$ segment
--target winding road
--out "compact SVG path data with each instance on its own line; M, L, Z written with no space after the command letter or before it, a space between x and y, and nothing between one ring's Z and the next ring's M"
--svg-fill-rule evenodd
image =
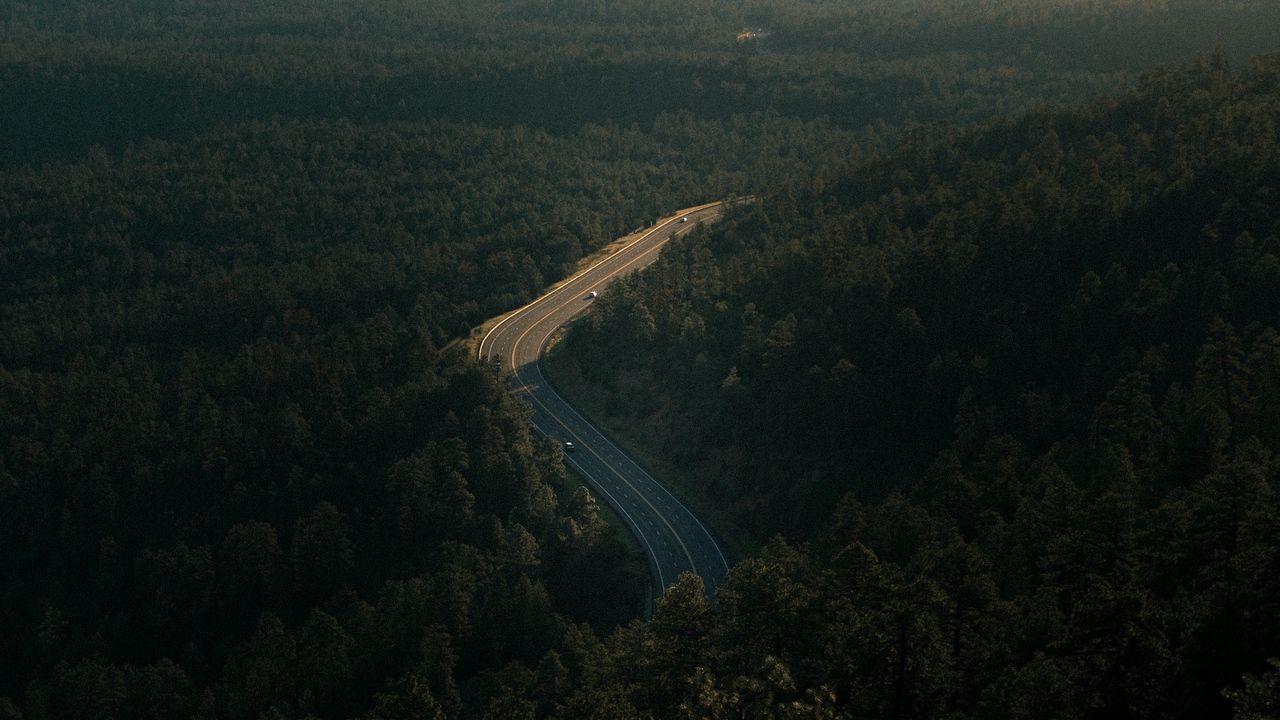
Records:
M686 570L702 577L708 594L714 594L728 573L728 563L716 539L688 508L556 392L547 381L538 362L549 339L561 327L591 306L594 296L614 280L651 264L667 241L702 223L718 220L727 202L716 202L688 208L662 220L601 261L580 272L537 299L505 317L484 335L477 350L480 360L491 363L506 375L513 393L528 400L533 409L532 421L539 432L575 446L573 451L564 453L567 460L624 520L647 553L653 575L655 596L659 596Z

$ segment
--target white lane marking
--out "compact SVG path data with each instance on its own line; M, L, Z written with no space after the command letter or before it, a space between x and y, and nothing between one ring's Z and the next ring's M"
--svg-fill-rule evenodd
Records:
M727 561L717 542L697 517L665 488L636 463L628 458L627 461L640 472L641 476L658 488L678 507L691 517L714 547L724 569L727 575L728 569ZM603 432L596 430L596 434L618 453L625 455ZM546 381L541 369L540 360L541 353L539 351L539 361L535 364L540 380L547 385L547 391L554 393L554 391ZM561 399L561 403L583 422L591 424L571 405Z
M656 253L662 249L670 239L670 235L638 255L622 263L620 267L613 269L603 277L595 281L596 286L607 282L629 270L638 263L646 259L649 255L654 254L653 259L647 262L653 262L657 257ZM572 307L575 303L572 299L557 305L528 326L516 339L511 348L510 363L513 370L520 366L517 361L517 352L525 336L540 324L563 309ZM578 308L569 314L566 320L554 323L536 347L535 363L540 362L541 351L550 336L570 319L583 311L587 308ZM561 287L545 295L535 303L554 295L577 282L586 273L584 272ZM713 202L690 210L699 212L723 204L723 202ZM644 237L648 237L672 222L672 218L657 226ZM620 257L619 253L615 253L607 259L614 259ZM564 420L558 418L558 422L563 426L568 427ZM626 249L633 247L638 240L628 245ZM579 419L586 423L587 421L579 415ZM605 260L592 268L603 265ZM563 404L563 399L556 396Z
M710 541L716 552L726 573L728 569L726 560L721 549L718 544L698 518L694 515L669 492L665 487L658 483L642 468L628 457L606 436L594 428L577 410L567 403L556 393L550 387L545 378L540 367L541 353L544 346L551 333L557 329L561 323L557 323L542 340L538 347L538 352L534 363L537 367L538 375L542 382L542 384L546 384L549 393L588 427L603 439L615 452L614 459L625 458L627 464L639 471L642 485L646 480L662 490L665 495L669 498L695 522L703 532L704 536ZM514 312L502 320L482 338L478 352L478 356L484 358L484 345L489 342L492 335L496 331L510 320L516 317L524 315L529 308L541 301L548 299L569 289L578 281L610 260L618 257L637 243L641 242L662 229L675 218L670 218L665 222L659 224L636 240L587 269L583 271L567 281L558 288L546 294ZM666 245L666 241L663 241L654 248L647 250L635 259L623 263L622 267L612 271L607 275L596 282L598 283L610 280L619 275L640 260L644 258L654 251ZM547 407L538 398L534 397L520 377L520 373L516 371L515 376L516 380L524 387L522 389L526 391L535 402L542 406L549 416L556 420L563 426L564 423L553 415ZM677 216L708 209L719 205L724 206L725 202L715 202L691 208L681 212ZM675 539L683 548L683 543L679 536L665 519L661 513L654 508L656 513L668 526L672 531ZM520 341L526 333L538 324L535 322L526 329L517 340L512 349L513 359ZM628 479L607 463L603 463L608 467L626 483ZM543 318L549 317L557 311L571 305L571 303L563 303L550 313ZM581 463L571 459L571 463L582 472ZM616 500L608 491L601 487L601 490L612 500ZM646 543L647 548L652 556L652 548L648 543L648 539L641 537ZM652 505L642 494L636 491L646 503ZM669 505L663 504L664 509L671 510ZM693 560L690 554L689 559L691 566L693 566ZM628 515L628 520L632 521L634 527L634 519ZM596 455L599 459L599 454L592 450L592 454ZM664 583L660 572L660 583ZM513 370L517 369L513 360ZM517 323L516 328L520 327L521 323ZM490 353L494 352L491 346ZM624 509L618 506L626 514ZM575 315L578 313L573 313L570 315ZM673 233L674 236L679 233ZM650 519L646 522L652 522ZM633 485L632 489L636 490ZM686 554L688 554L687 547Z
M593 449L590 443L584 445L584 449L596 457L604 467L608 469L634 492L636 496L648 506L662 523L667 527L675 541L681 548L689 560L690 566L696 570L696 564L691 553L680 535L675 529L670 521L655 507L651 501ZM533 393L529 393L530 399L539 406L548 417L566 430L570 430L564 421L555 415L546 404ZM516 382L524 383L519 370L515 374ZM547 387L547 391L564 405L563 400ZM573 439L581 441L576 434Z
M659 589L660 593L665 591L666 585L658 558L649 541L642 532L636 532L645 546L651 558L658 573ZM623 515L631 525L639 531L639 525L609 491L598 482L590 483L604 494ZM569 458L569 461L582 476L590 481L590 475L575 459ZM543 435L550 435L544 431Z
M688 208L672 216L665 221L656 225L639 238L607 256L588 268L572 276L559 287L533 300L512 312L487 332L482 339L478 348L477 359L485 360L484 345L494 333L508 321L523 314L527 310L538 303L559 293L574 283L577 279L590 273L597 268L628 250L636 244L643 241L656 232L673 222L681 215L699 211L726 202L717 201Z

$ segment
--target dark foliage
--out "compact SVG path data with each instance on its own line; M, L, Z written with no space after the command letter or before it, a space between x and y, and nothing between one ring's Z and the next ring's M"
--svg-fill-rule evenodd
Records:
M1063 715L1221 714L1229 698L1249 718L1275 705L1275 612L1276 286L1275 74L1270 65L1233 78L1221 58L1192 72L1151 74L1138 92L1080 112L1037 112L967 133L917 123L973 124L1122 85L1142 68L1221 44L1232 58L1272 48L1279 5L1249 0L951 2L536 0L317 2L58 0L0 6L0 557L0 718L832 716ZM776 543L738 569L713 606L690 581L668 594L651 622L596 636L637 615L641 567L489 371L474 365L459 342L478 322L523 303L605 242L675 206L777 188L763 204L680 246L650 275L607 295L572 349L589 379L619 389L609 406L664 417L665 456L704 475L760 536L785 530L803 549ZM688 394L674 399L650 382L656 367ZM834 529L803 533L842 498ZM617 339L626 336L631 364L613 368Z
M1264 707L1280 648L1280 526L1276 458L1280 448L1280 142L1280 59L1271 56L1234 75L1217 56L1185 70L1150 72L1135 91L1070 112L1037 113L965 133L928 128L910 135L895 154L813 192L780 194L672 247L650 271L601 296L594 315L570 334L566 355L603 392L629 393L665 410L663 450L712 483L707 492L736 499L743 524L805 541L802 552L778 543L736 569L712 608L672 598L639 637L617 636L590 663L617 669L566 698L566 708L585 707L593 693L611 693L641 715L828 717L833 710L871 717L1044 717L1217 717ZM668 683L647 670L653 646L671 647L682 665ZM834 525L814 533L815 522L842 496ZM614 405L642 409L624 422L645 423L644 402Z
M0 603L0 694L20 698L25 717L254 717L264 711L345 718L366 710L392 679L454 713L478 672L520 659L535 661L574 618L607 627L636 615L645 583L618 539L606 531L593 502L567 482L556 446L532 436L523 411L454 338L496 308L517 304L601 240L618 219L571 210L567 200L592 186L561 167L546 135L452 127L362 127L339 125L251 125L178 146L154 142L115 161L98 152L80 162L11 171L0 178L5 235L0 254L0 544ZM505 187L488 179L504 173L523 180Z
M968 122L1031 108L1044 101L1071 101L1113 86L1137 70L1222 46L1239 58L1273 49L1280 7L1264 1L1178 0L1166 3L1134 0L1091 5L1070 0L928 2L819 0L808 2L692 0L585 2L578 0L509 0L270 3L229 0L220 3L62 0L58 2L13 3L0 22L6 42L0 46L0 164L75 157L96 144L116 153L145 137L182 141L218 125L278 120L375 122L464 121L495 128L521 124L564 134L594 123L649 126L673 111L716 122L766 111L807 121L826 117L839 126L871 137L910 122ZM763 28L768 36L739 42L743 28Z

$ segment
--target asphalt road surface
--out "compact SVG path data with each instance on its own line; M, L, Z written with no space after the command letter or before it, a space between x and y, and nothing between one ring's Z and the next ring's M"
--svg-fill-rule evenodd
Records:
M571 442L575 449L564 457L625 521L649 555L655 595L659 595L684 572L691 571L701 576L709 594L713 594L726 577L729 565L715 538L692 512L556 392L545 379L538 361L549 338L570 320L590 308L594 296L618 278L651 264L669 239L720 217L725 203L719 202L688 208L662 220L610 256L583 271L531 303L505 317L482 338L478 353L481 360L492 364L506 376L513 392L531 403L536 430L561 442Z

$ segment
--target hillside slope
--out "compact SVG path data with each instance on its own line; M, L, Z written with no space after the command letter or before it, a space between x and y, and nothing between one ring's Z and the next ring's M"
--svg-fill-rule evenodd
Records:
M633 648L679 641L682 667L663 684L618 671L605 686L622 692L641 714L689 706L834 702L873 717L1039 716L1049 706L1063 717L1223 717L1228 709L1221 692L1280 653L1280 515L1275 457L1280 448L1280 150L1280 59L1271 56L1236 74L1219 57L1179 71L1149 73L1135 91L1070 112L1039 113L966 132L920 130L894 155L810 192L779 195L670 249L652 269L601 296L595 314L569 334L563 365L603 393L618 422L648 431L655 454L668 454L762 537L780 531L803 549L777 543L733 573L714 609L701 608L692 595L671 599L641 640L620 638L602 652L610 668L645 664Z

